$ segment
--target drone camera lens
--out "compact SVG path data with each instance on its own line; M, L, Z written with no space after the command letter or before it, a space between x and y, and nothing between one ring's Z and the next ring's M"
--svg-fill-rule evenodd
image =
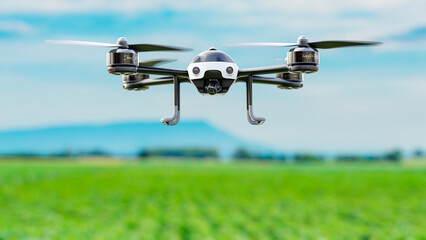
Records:
M233 69L233 68L229 66L229 67L226 68L226 72L229 74L232 74L234 70Z
M194 74L199 74L200 73L200 69L198 67L194 67L193 70L192 70Z

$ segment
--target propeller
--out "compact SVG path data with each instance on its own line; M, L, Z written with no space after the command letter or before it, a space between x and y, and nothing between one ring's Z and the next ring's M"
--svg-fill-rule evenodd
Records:
M181 47L153 44L128 44L128 40L123 37L118 39L116 44L105 43L97 42L79 41L69 40L46 40L46 43L53 44L71 45L88 46L107 47L116 48L122 48L131 49L137 52L160 51L192 51L193 49Z
M163 64L171 62L178 61L175 59L152 59L148 60L140 61L139 64L140 67L154 67L154 66Z
M364 46L377 45L382 44L381 42L371 41L337 41L333 40L329 41L325 41L309 42L305 36L299 36L297 43L273 43L269 42L257 43L248 43L232 44L227 46L232 46L255 47L289 47L294 46L305 47L309 47L317 49L327 49L344 47L359 46Z

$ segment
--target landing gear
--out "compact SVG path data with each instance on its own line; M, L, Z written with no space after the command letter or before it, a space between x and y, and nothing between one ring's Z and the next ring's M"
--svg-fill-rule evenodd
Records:
M264 123L266 119L262 117L258 117L254 116L253 111L252 89L253 81L253 77L250 75L247 80L246 85L247 105L247 114L248 122L253 125L260 125Z
M161 121L164 125L169 126L173 126L177 124L179 122L180 118L180 83L177 76L174 76L173 84L174 86L174 112L172 117L166 118L162 118Z

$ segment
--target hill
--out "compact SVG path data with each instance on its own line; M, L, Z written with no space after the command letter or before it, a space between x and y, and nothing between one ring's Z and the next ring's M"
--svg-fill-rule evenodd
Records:
M102 125L92 125L62 126L0 132L0 155L29 154L48 155L61 152L80 152L101 151L112 155L121 156L135 156L144 149L165 148L212 148L217 149L221 157L228 157L239 147L261 148L256 144L247 142L205 122L199 121L192 122L183 122L173 127L167 127L157 122L133 122L117 123Z

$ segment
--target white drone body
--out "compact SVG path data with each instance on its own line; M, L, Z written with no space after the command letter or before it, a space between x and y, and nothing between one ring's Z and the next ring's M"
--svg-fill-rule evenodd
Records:
M210 48L209 50L201 53L197 56L194 59L189 65L187 69L189 80L197 89L202 95L222 95L228 92L229 88L235 83L238 77L238 66L232 58L226 54L214 48Z
M166 125L176 125L180 118L180 83L188 82L194 85L200 94L209 96L226 94L232 85L238 82L246 83L247 105L247 118L250 124L257 125L264 123L265 118L254 116L253 111L252 89L253 83L274 85L281 89L297 89L303 87L303 74L314 73L318 71L319 59L319 53L317 49L325 49L342 47L374 45L381 44L377 42L353 41L329 41L309 42L306 37L301 36L296 43L250 43L234 45L239 46L295 47L288 51L286 60L287 64L264 67L240 69L233 59L225 53L212 48L197 55L186 70L156 67L155 65L171 61L167 59L162 59L139 61L139 52L154 51L185 51L190 49L186 48L153 44L129 44L126 38L119 38L116 44L100 43L94 42L50 40L48 43L108 47L115 48L107 54L108 73L116 75L122 75L123 81L123 88L127 90L146 90L151 86L169 84L174 84L174 113L172 117L160 119ZM276 77L264 77L259 75L276 74ZM166 77L150 78L150 75L162 75Z

